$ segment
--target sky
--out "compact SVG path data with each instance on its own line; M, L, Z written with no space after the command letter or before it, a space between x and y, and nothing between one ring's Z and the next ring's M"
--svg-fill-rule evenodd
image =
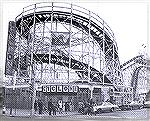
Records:
M72 4L78 5L87 9L95 13L103 19L110 27L114 33L118 47L118 52L121 65L122 64L132 58L136 56L141 52L145 51L148 47L148 40L149 36L148 33L149 29L149 25L148 21L149 19L148 14L150 13L147 8L148 4L145 2L131 1L133 2L119 2L112 0L111 2L106 0L108 2L102 2L102 0L97 0L91 1L89 0L85 2L84 0L80 0L80 2L78 1L79 2L66 1L67 2L72 2ZM1 37L0 40L2 44L0 46L0 56L1 54L0 63L1 61L0 68L4 71L7 39L8 29L8 22L10 21L14 21L16 16L20 14L22 12L22 8L31 4L36 3L34 0L28 1L30 0L22 0L21 2L17 1L10 1L10 2L6 0L6 1L1 2L1 6L0 11L1 11L0 15L1 15L0 19L1 23L0 22L1 30L1 34L0 32ZM40 2L39 0L36 1Z

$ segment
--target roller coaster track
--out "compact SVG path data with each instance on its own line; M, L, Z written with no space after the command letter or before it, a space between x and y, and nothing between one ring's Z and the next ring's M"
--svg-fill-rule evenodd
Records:
M150 71L150 60L147 60L143 58L143 55L139 55L141 56L137 56L128 61L122 65L121 64L121 68L123 68L123 71L124 70L125 70L130 67L136 64L141 64L137 67L136 68L133 73L131 79L131 87L133 87L133 98L135 99L137 89L138 83L138 77L139 73L142 68L145 68ZM124 68L123 67L127 65L131 63L132 61L133 63L125 68Z
M64 7L60 6L49 6L47 5L43 7L38 8L35 3L35 5L32 9L24 10L21 14L16 17L16 26L17 30L20 35L21 36L28 40L30 35L30 31L33 26L39 23L54 22L62 22L66 24L73 24L71 25L77 28L82 28L85 32L90 33L90 37L91 35L95 41L98 43L101 49L105 55L105 58L107 58L107 61L114 59L114 60L118 61L118 54L117 50L118 50L114 37L115 38L113 33L109 26L99 17L95 14L91 13L95 16L94 17L88 18L79 14L70 11L72 10L76 11L81 12L80 10L72 8L66 8L67 11L62 11L60 10ZM79 77L81 75L79 74L84 74L87 76L89 72L88 71L88 64L83 63L71 58L71 64L70 64L72 69L77 69L82 71L76 71ZM97 70L94 68L90 66L90 78L94 81L99 80L104 80L104 82L108 83L112 83L109 79ZM50 63L55 63L59 65L69 67L69 64L64 62L69 60L70 59L66 56L58 56L51 54L51 59ZM34 60L39 61L38 59L40 56L43 57L43 55L38 54L38 53L34 55ZM44 58L48 59L49 55L50 54L44 54ZM39 9L44 7L46 8L47 7L48 9L37 11ZM18 63L18 56L15 60L15 63ZM57 58L62 59L63 63L59 61L56 60L59 59ZM88 15L89 16L88 10L87 13L83 12L86 16ZM54 7L58 8L57 10L53 10ZM24 55L23 59L26 56L31 56L29 55ZM40 62L44 62L43 58ZM90 25L89 23L90 20ZM98 22L99 24L96 23ZM96 77L94 76L97 75Z
M140 66L138 67L137 67L132 76L131 81L132 79L131 85L133 88L133 99L135 99L137 89L138 81L138 77L139 73L142 68L148 68L146 69L150 71L150 67Z
M104 44L103 41L103 37L102 39L103 32L103 28L101 27L91 20L90 19L91 24L90 28L94 28L95 29L90 29L90 33L92 36L97 42L100 46L103 51L103 43L105 47L104 51L104 55L105 54L107 58L113 58L113 48L112 44L115 44L114 39L113 41L109 34L105 32L104 34L105 40ZM19 18L17 16L16 26L18 29L19 33L24 33L21 35L27 39L28 39L29 31L32 26L33 26L34 22L34 13L30 13L32 14L29 14ZM88 25L89 19L79 15L72 13L73 18L72 21L72 25L82 29L89 33L89 29ZM51 19L52 11L40 11L35 13L35 21L36 23L45 22L51 22ZM65 23L71 23L71 18L70 20L71 13L67 12L57 11L53 11L53 16L56 16L53 19L53 21L64 22L65 20ZM115 46L114 49L114 57L115 59L118 58L117 46ZM22 21L24 23L23 30L20 28L22 28L21 25ZM49 18L48 16L49 14Z
M140 60L143 57L143 55L137 56L129 60L130 60L120 66L124 70L135 64L135 62L139 62L137 60ZM126 65L130 64L131 62L132 64L126 67ZM132 62L133 62L133 63Z
M89 71L88 70L88 64L86 64L82 62L76 60L72 58L71 57L70 67L71 69L76 70L78 71L75 71L78 75L81 79L82 78L80 74L84 74L84 75L88 76ZM103 83L103 82L103 80L106 85L107 84L111 84L111 82L107 77L94 68L90 66L90 78L92 82L98 82ZM55 64L69 68L69 57L68 57L64 55L60 56L59 54L59 56L57 55L51 54L51 59L50 63ZM34 61L34 62L43 63L49 63L49 54L35 54L33 55ZM30 63L29 60L32 60L30 59L29 58L32 57L28 55L28 57L27 56L27 55L26 56L22 56L21 59L22 60L23 60L21 64L20 65L20 69L23 70L27 70L27 66L28 64L26 63ZM17 69L18 67L18 58L16 58L14 64L14 68ZM104 81L103 78L103 77L104 75ZM28 58L28 61L26 59Z
M136 63L138 63L144 65L150 65L150 60L147 60L142 57L145 55L140 55L138 56L137 56L131 59L125 63L121 65L121 69L122 68L130 63L134 61Z

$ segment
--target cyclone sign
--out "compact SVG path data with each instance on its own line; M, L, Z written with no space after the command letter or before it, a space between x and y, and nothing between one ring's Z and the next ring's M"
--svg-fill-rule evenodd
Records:
M46 85L42 86L42 92L47 93L77 93L78 91L78 86L66 85Z

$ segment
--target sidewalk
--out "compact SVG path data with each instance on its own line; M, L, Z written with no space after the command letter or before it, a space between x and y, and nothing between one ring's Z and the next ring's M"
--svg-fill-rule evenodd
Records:
M6 115L5 113L6 116L21 117L31 117L31 110L21 109L13 109L12 114L11 116L10 114L10 109L6 109ZM48 112L44 111L43 112L40 116L37 111L34 115L34 117L62 117L71 116L78 115L81 113L75 112L65 112L63 111L62 113L56 112L56 115L51 115L49 116Z

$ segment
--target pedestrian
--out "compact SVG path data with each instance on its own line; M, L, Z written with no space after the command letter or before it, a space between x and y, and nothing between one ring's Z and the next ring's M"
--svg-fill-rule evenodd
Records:
M69 111L69 107L70 109L69 104L68 102L65 102L65 112Z
M70 101L69 103L68 101L67 106L68 111L70 111Z
M65 105L65 113L67 110L67 103L66 101L64 107Z
M73 111L73 104L71 100L69 103L69 105L70 109L68 110Z
M58 103L59 109L59 113L62 113L63 109L63 104L62 100L59 100Z
M93 111L93 101L90 101L87 105L87 113L88 115L92 115Z
M89 101L90 106L94 105L93 104L93 100L91 98Z
M50 99L48 103L48 108L49 114L50 116L53 109L53 106L52 99Z
M52 108L53 111L53 115L56 115L56 112L57 108L54 104Z
M36 99L34 103L34 107L35 113L36 113L38 105Z
M41 100L40 99L38 103L39 111L39 115L43 114L42 113L43 108L43 104Z
M83 102L81 102L80 107L80 111L83 115L84 113L84 107L85 107Z

